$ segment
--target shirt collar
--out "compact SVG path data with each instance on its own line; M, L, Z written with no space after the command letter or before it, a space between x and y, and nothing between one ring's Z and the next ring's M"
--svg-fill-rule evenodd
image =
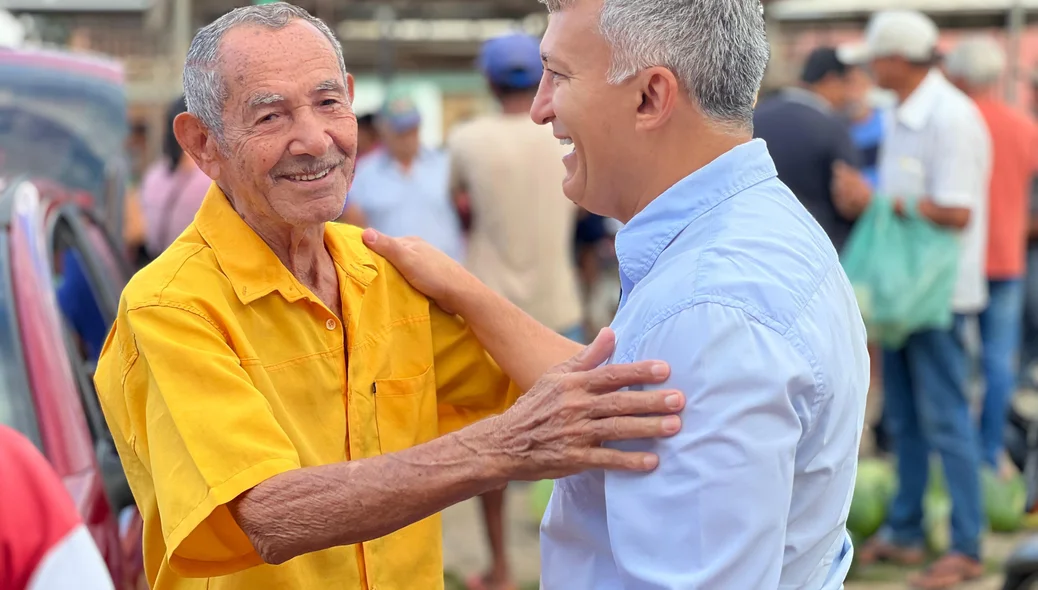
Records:
M647 275L661 254L677 235L708 210L745 189L777 175L775 166L763 140L755 139L734 148L678 182L655 199L624 226L616 235L616 250L621 271L632 284L636 284Z
M897 120L911 129L918 131L924 127L933 111L934 104L939 98L944 85L948 83L938 70L932 69L920 84L904 102L899 105L896 111Z
M311 297L310 291L294 277L270 248L235 211L221 189L212 183L194 220L195 227L214 253L220 267L226 275L239 299L245 306L277 290L289 302ZM372 254L358 241L347 240L329 224L325 224L324 241L333 260L345 273L366 285L370 284L377 272Z

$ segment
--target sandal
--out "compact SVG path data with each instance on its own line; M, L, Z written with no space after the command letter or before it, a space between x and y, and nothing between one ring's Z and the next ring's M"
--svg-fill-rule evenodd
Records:
M926 553L922 548L901 546L876 537L865 543L858 553L857 562L864 567L879 562L886 562L909 567L922 565L926 558Z
M921 590L945 590L950 589L962 583L982 577L985 572L984 565L980 562L964 555L958 554L948 554L938 560L925 570L912 576L908 580L912 587Z

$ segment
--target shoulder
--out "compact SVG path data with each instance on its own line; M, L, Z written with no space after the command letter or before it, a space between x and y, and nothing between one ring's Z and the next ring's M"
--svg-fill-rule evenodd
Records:
M225 309L236 296L230 281L221 268L215 253L192 226L185 237L175 242L146 267L135 274L128 283L121 297L120 316L144 307L179 308L202 315L212 323L214 318L224 314L215 311Z
M386 259L367 248L362 239L364 229L348 224L333 222L326 225L326 231L331 233L331 239L335 241L347 258L344 262L352 269L369 265L375 272L371 283L379 290L390 291L398 302L407 303L408 308L414 304L421 308L428 307L428 298L412 287L398 270Z
M705 303L741 309L747 315L779 332L785 332L795 326L810 302L826 289L849 292L849 287L837 280L835 285L827 285L837 274L842 276L837 255L825 233L782 184L776 181L768 181L731 198L709 212L694 225L681 234L661 256L650 274L652 302L659 316Z

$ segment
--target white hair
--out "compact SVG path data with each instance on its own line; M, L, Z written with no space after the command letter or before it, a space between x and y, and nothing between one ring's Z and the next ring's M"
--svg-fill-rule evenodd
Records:
M223 112L229 94L220 71L221 43L226 33L234 27L246 25L259 26L274 30L282 29L295 19L310 23L328 39L335 51L344 80L346 76L346 69L341 45L335 35L325 23L309 14L305 9L283 2L248 6L232 10L198 31L192 41L187 56L183 76L183 82L187 111L197 117L216 137L219 142L223 142Z
M961 41L945 59L945 68L949 76L960 79L974 89L985 89L997 83L1005 71L1006 65L1005 53L999 43L992 37L985 35L975 35Z
M600 32L612 49L608 82L618 85L647 67L662 66L670 69L704 114L719 124L741 130L752 129L753 110L770 55L765 29L761 0L603 0L599 25ZM551 13L563 10L578 0L541 0Z

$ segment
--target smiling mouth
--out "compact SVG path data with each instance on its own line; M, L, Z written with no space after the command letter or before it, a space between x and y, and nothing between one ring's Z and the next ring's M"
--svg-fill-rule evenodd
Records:
M295 182L313 182L322 179L332 172L339 165L336 165L320 171L310 173L294 175L285 175L282 177Z

